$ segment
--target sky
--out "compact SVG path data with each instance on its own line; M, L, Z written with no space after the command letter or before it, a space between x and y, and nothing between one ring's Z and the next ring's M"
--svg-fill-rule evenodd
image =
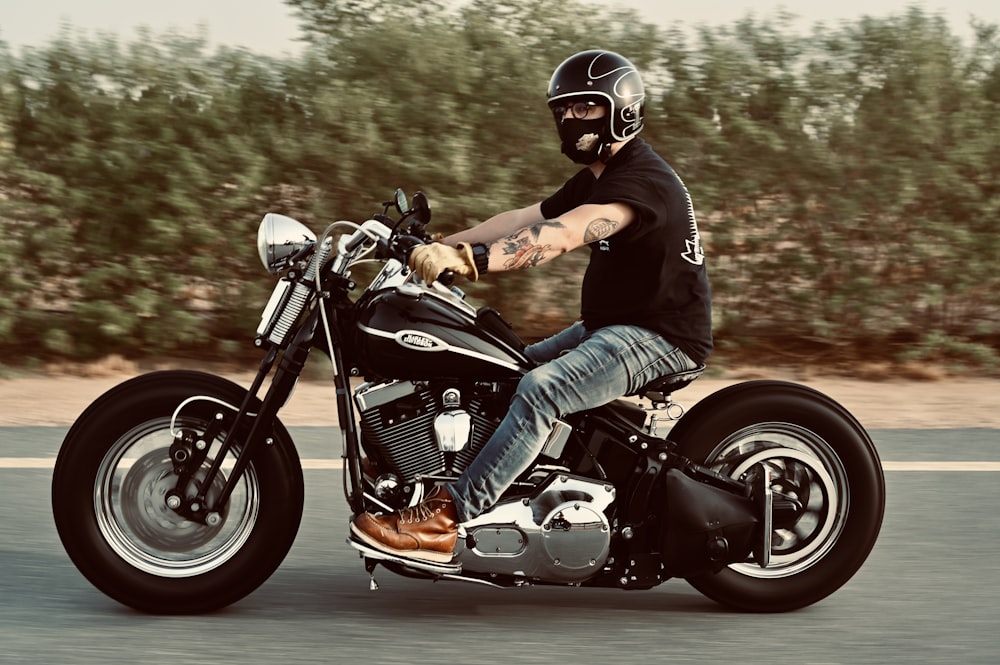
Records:
M61 26L68 23L73 30L94 38L99 31L115 33L124 41L135 40L135 27L143 25L158 33L173 29L194 36L203 28L211 45L243 46L262 54L278 56L297 53L302 45L296 40L301 27L289 7L280 0L0 0L0 39L17 52L24 46L43 46L58 35ZM699 0L695 2L660 0L610 0L609 4L635 8L647 22L668 27L678 21L687 26L729 24L751 13L761 19L784 9L799 17L802 30L818 22L834 25L841 20L854 21L866 15L879 17L902 12L914 3L929 12L944 14L956 34L967 36L969 17L974 16L989 23L1000 24L1000 1L996 0L766 0Z

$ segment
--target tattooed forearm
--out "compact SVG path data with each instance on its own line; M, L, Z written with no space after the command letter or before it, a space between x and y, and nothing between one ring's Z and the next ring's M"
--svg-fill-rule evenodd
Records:
M557 220L544 220L533 225L527 228L530 230L535 241L538 240L543 229L547 227L560 229L565 228L563 223Z
M552 249L550 245L537 244L530 242L528 238L508 238L504 245L502 253L511 257L503 263L504 270L516 270L525 269L536 266L546 261L550 256Z
M565 229L565 225L557 219L552 219L539 222L521 229L510 235L497 241L492 247L501 254L508 257L502 265L504 270L517 270L530 268L546 262L559 255L565 250L559 248L560 244L557 240L560 236L557 231ZM546 229L554 229L556 235L546 234ZM547 236L544 240L543 235Z
M604 218L598 218L589 223L585 231L584 238L584 243L591 243L608 237L618 228L619 222Z

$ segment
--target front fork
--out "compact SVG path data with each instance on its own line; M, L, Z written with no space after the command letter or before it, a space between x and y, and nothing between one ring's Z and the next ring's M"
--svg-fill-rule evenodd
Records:
M221 445L204 477L197 481L197 493L188 499L188 489L207 457L211 444L221 433L225 425L224 413L218 411L203 433L182 429L175 436L169 452L178 478L174 489L167 493L167 506L187 519L211 526L219 523L229 498L243 475L258 446L268 443L273 423L279 410L285 405L300 375L313 345L319 317L319 307L315 307L284 352L257 413L250 415L249 410L278 357L278 348L272 347L266 354L253 381L228 428ZM347 438L348 458L353 460L351 476L361 482L357 440L350 400L346 395L349 385L344 375L339 340L335 337L331 353L337 368L337 395L341 426ZM206 493L212 487L223 463L238 437L244 442L221 490L213 497ZM335 308L329 308L332 330L337 331ZM243 425L249 416L251 424L245 438L239 433L248 429Z

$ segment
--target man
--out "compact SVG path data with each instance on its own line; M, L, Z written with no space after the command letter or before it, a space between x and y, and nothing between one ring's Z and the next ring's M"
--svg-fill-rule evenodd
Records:
M525 354L540 364L521 379L508 413L478 456L452 485L437 487L422 503L389 516L360 514L351 525L355 536L375 548L401 556L436 562L451 561L459 525L487 511L532 463L559 418L613 401L668 373L696 368L711 352L710 292L691 198L677 174L637 136L643 125L644 87L636 69L624 56L596 49L571 56L555 70L548 88L548 104L554 115L564 154L585 167L545 201L496 215L477 226L413 251L409 265L429 284L448 268L473 280L483 273L527 269L586 245L592 249L582 288L582 320L552 337L527 348Z

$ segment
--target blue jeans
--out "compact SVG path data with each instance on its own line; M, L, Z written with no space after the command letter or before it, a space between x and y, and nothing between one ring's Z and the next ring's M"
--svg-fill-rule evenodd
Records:
M579 322L552 337L528 347L525 352L530 359L541 364L522 378L513 397L509 411L483 449L449 489L454 500L460 521L473 519L495 504L499 497L531 464L542 449L555 421L565 416L606 404L624 395L637 391L653 380L666 374L693 369L697 366L686 354L657 334L637 326L617 325L589 331Z

